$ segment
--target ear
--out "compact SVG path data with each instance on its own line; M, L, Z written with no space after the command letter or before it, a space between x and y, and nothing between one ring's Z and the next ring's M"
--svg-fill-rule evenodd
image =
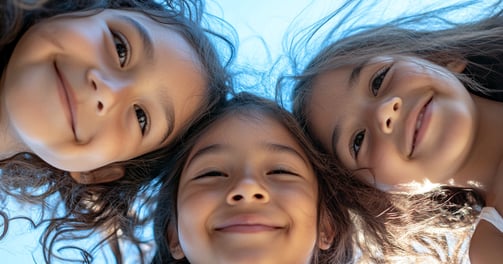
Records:
M174 221L170 221L169 225L168 226L167 235L169 246L169 250L171 254L175 259L179 260L185 257L185 256L179 242L177 229L175 225Z
M111 164L113 165L109 165L91 171L85 172L70 172L70 176L76 181L81 184L95 184L111 182L117 180L121 178L125 175L125 168L121 165L115 165Z
M335 235L336 232L333 225L330 224L331 222L327 214L323 212L325 210L322 210L320 217L321 217L320 222L318 246L321 250L328 250L332 245Z
M467 61L464 59L460 59L458 58L450 61L446 64L446 68L453 72L458 73L459 73L463 72L467 65Z

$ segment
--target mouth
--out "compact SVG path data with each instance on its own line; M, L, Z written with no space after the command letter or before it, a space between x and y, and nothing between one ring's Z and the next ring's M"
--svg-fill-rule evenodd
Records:
M251 233L270 232L285 228L283 226L273 223L266 219L255 215L240 215L238 216L232 217L226 220L222 224L215 226L215 231L227 233Z
M237 224L235 225L231 225L215 229L216 231L230 233L251 233L268 232L275 231L282 228L279 227L271 226L260 224Z
M416 149L416 148L424 136L427 125L427 121L428 121L431 114L428 110L430 105L433 98L432 96L423 106L418 113L416 117L415 122L413 125L412 140L409 155L408 154L409 158L413 155Z
M76 136L75 125L75 100L73 96L73 94L69 87L69 84L59 69L57 64L58 63L54 62L54 67L59 81L58 90L60 90L60 96L64 106L66 107L67 119L68 119L73 133L75 138L77 138Z

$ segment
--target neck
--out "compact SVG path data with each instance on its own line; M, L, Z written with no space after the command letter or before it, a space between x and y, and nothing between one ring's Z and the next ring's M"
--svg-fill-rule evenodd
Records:
M474 187L480 191L484 197L491 195L491 188L500 170L503 157L503 142L502 138L503 128L503 103L498 102L483 98L478 96L472 95L477 110L475 127L477 126L474 137L473 143L464 164L454 177L454 184L458 186Z

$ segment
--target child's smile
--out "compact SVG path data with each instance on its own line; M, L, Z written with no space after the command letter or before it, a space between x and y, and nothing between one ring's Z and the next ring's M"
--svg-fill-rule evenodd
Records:
M471 143L475 129L474 123L475 115L474 103L466 89L452 73L438 66L418 58L401 56L391 57L375 57L358 67L347 66L324 73L315 78L309 106L308 117L313 132L327 150L338 157L347 167L366 180L391 185L423 180L427 176L435 182L443 182L450 171L462 164Z
M56 62L54 64L56 73L59 83L57 84L58 90L60 97L61 103L63 107L63 112L66 114L69 124L70 125L75 138L75 141L78 142L78 138L76 134L75 127L75 114L77 110L76 105L73 89L69 84L64 76L59 69Z
M22 37L16 46L3 76L2 105L8 115L9 127L14 130L22 146L53 166L66 171L89 171L114 162L128 160L166 146L203 103L203 96L206 92L206 77L201 69L197 53L183 37L167 25L159 23L140 13L120 10L105 10L101 12L64 14L44 20L30 28ZM158 31L164 34L154 34Z
M258 117L250 117L245 114L224 117L210 126L198 140L192 149L185 164L179 185L177 206L178 210L178 237L185 256L193 263L308 263L316 243L317 233L317 210L318 199L317 180L306 156L287 129L273 119L262 115Z
M420 102L419 107L420 107L419 112L417 115L412 114L413 118L415 115L416 117L412 119L412 124L408 130L413 131L408 135L413 134L408 138L412 138L411 142L411 150L408 158L413 158L416 147L418 147L426 132L431 118L432 112L430 107L432 102L433 98L430 98L422 107Z

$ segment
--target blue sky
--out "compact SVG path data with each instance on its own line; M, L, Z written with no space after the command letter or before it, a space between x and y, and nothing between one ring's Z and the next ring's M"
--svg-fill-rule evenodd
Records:
M302 16L295 20L302 25L307 25L315 21L332 9L336 0L290 0L286 1L272 0L213 0L207 3L211 13L221 16L236 28L240 37L240 46L238 56L238 63L248 65L260 69L267 69L270 65L281 52L281 42L285 31L297 15L303 10ZM24 221L17 221L12 224L7 237L0 241L0 263L44 263L41 259L41 249L37 242L40 234L39 230L31 230L30 226ZM387 7L385 13L377 12L369 15L367 19L373 19L416 8L419 1L382 0L381 4ZM13 212L19 212L19 214L34 213L33 208L17 206L14 202L9 205ZM422 6L431 4L432 0L427 1L421 1ZM98 263L108 263L104 259ZM112 259L108 257L109 263L113 263ZM439 3L453 2L444 0ZM265 91L271 88L264 88Z

